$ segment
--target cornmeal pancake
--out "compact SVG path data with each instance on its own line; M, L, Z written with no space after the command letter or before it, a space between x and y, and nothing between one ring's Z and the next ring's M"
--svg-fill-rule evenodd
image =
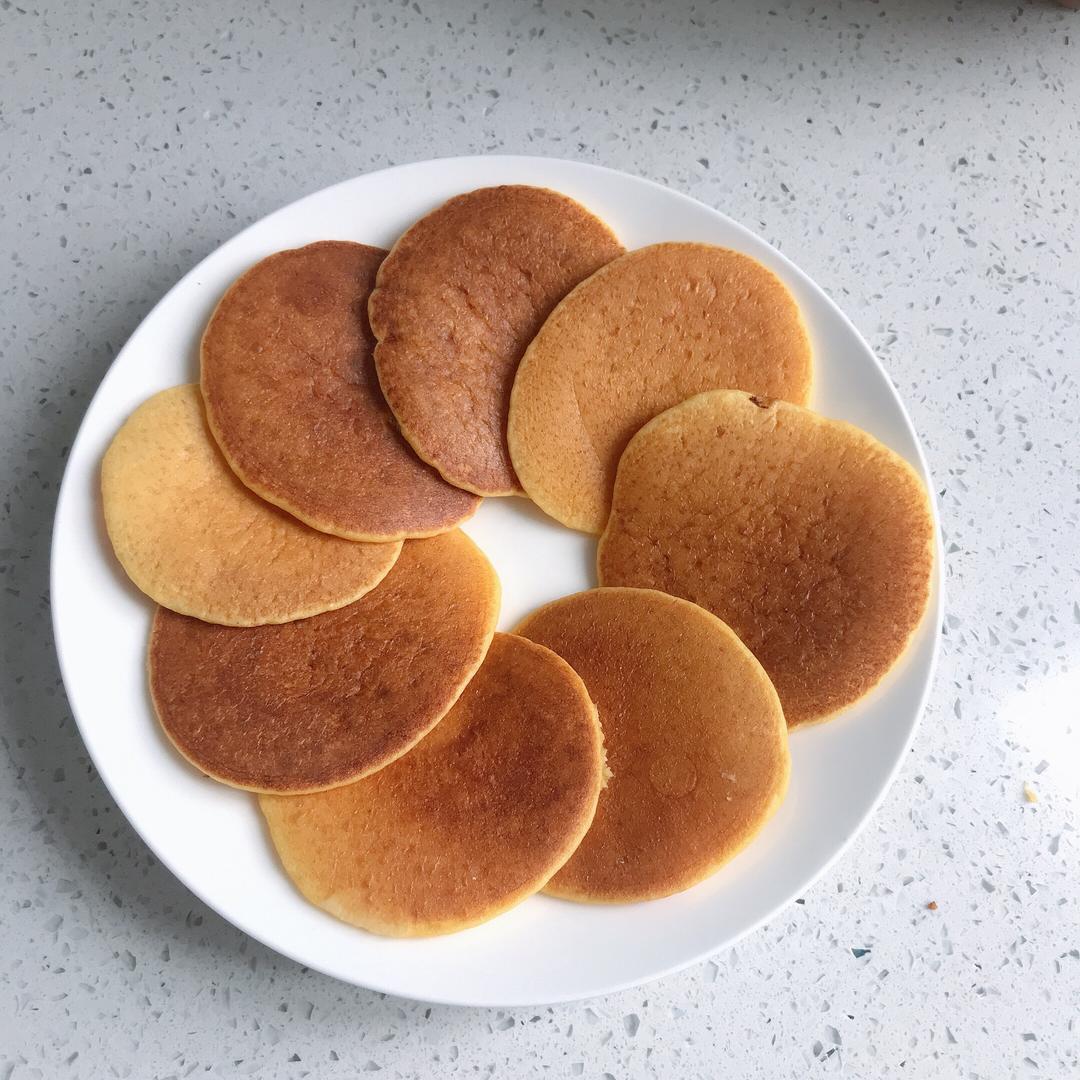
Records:
M233 474L208 431L198 387L189 385L162 391L140 406L118 431L102 462L102 489L105 523L116 555L130 578L141 590L164 607L210 622L236 626L286 622L349 604L379 583L397 559L401 543L359 544L315 531L253 494Z
M606 524L619 456L634 433L657 414L703 390L733 388L805 404L811 385L811 347L795 300L782 282L762 264L739 252L699 243L664 243L636 250L610 263L576 288L555 308L528 348L518 370L509 411L508 442L514 467L527 494L548 514L571 528L599 534Z
M333 791L291 798L264 796L259 801L284 868L306 898L344 921L378 933L399 936L433 935L459 930L490 919L540 889L573 852L592 821L604 776L602 738L594 707L580 679L565 662L546 649L514 636L497 634L484 663L449 714L414 750L368 779Z
M696 605L652 590L594 589L557 600L526 618L517 632L556 651L580 674L599 712L611 774L590 830L575 853L548 885L548 892L571 899L595 902L625 902L657 898L687 889L721 867L752 839L783 800L789 773L787 734L779 699L761 665L725 624Z
M793 405L727 390L698 395L649 422L630 442L620 461L611 516L599 547L600 584L651 587L693 600L727 622L760 660L776 686L790 727L826 719L866 694L899 658L927 606L933 558L932 517L927 494L916 473L902 458L862 430Z
M412 747L445 715L482 662L494 632L499 606L499 581L486 558L469 538L457 530L434 538L407 542L395 567L378 588L346 607L285 625L239 628L215 626L159 608L148 648L151 692L160 722L177 749L199 769L221 782L251 790L287 793L316 791L348 783L384 767Z
M355 540L378 541L433 535L455 526L475 513L479 499L446 483L433 468L419 460L402 437L380 391L372 357L374 343L365 308L385 251L356 243L325 241L278 253L262 260L240 277L224 295L206 329L201 346L201 383L211 429L227 460L244 484L316 529Z
M377 341L375 359L382 388L404 434L421 458L435 466L448 482L484 496L520 493L506 445L506 420L512 382L522 353L555 304L575 285L624 251L607 226L574 200L550 190L525 186L505 186L477 190L454 198L416 223L400 238L381 267L368 309Z

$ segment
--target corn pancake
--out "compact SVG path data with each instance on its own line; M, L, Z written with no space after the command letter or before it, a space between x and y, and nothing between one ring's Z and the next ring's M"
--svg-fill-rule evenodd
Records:
M510 404L507 445L523 489L545 512L571 528L599 534L606 524L619 456L633 435L646 421L698 392L730 387L805 404L811 381L811 348L796 302L781 280L758 261L738 252L701 243L663 243L633 251L601 268L559 303L531 342L518 369Z
M260 804L285 870L306 898L340 919L382 935L417 936L447 933L487 921L540 889L573 852L592 821L604 776L602 736L593 705L579 677L555 654L522 638L497 633L483 665L444 720L414 750L378 773L357 783L320 794L295 797L262 796Z
M251 493L232 473L208 431L198 387L189 385L164 390L141 405L121 427L103 458L101 479L105 524L117 558L135 585L162 606L209 622L238 626L286 622L350 604L379 583L397 559L401 543L357 544L316 531Z
M925 487L905 460L862 430L791 404L753 397L736 391L715 391L697 396L652 420L631 440L619 464L611 516L598 550L600 584L651 587L693 600L727 622L761 662L777 688L790 727L824 720L855 702L873 688L902 654L927 605L933 559L933 519Z
M548 885L547 892L571 899L594 902L625 902L652 899L682 891L710 875L750 842L784 799L789 773L787 733L779 699L762 667L729 627L696 605L649 589L593 589L554 601L526 618L517 632L554 650L578 671L597 706L612 776L600 798L593 824L576 852Z
M512 381L522 353L555 304L579 282L624 251L607 226L574 200L546 188L503 186L477 190L452 199L417 222L397 242L380 269L368 309L376 339L375 360L382 389L409 443L451 483L481 495L520 494L506 444L506 422Z
M149 652L151 691L160 722L177 749L199 769L223 783L255 791L290 793L317 791L353 782L386 766L417 743L445 715L482 662L493 635L499 607L499 582L487 559L471 540L457 530L433 538L406 542L397 564L379 587L349 606L286 625L239 628L213 626L160 608L154 621Z
M385 251L357 243L324 241L269 256L248 269L225 293L207 327L201 345L201 383L211 430L234 471L251 490L317 529L354 540L381 541L433 535L456 526L476 512L478 497L447 484L433 468L418 459L402 436L381 394L372 356L374 343L365 308Z

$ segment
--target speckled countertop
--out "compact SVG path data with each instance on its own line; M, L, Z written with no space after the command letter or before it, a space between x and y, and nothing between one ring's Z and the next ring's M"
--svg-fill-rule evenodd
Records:
M1080 1074L1080 493L1080 15L1018 0L793 2L438 2L262 4L66 3L0 0L0 357L0 807L0 1080L41 1078L549 1076L622 1077L1066 1077ZM205 909L157 863L123 819L90 766L60 687L48 622L47 547L63 459L88 399L120 346L168 285L240 227L311 189L388 163L490 150L576 157L656 178L725 210L783 248L837 299L884 358L926 443L942 499L949 601L944 652L932 701L906 767L875 820L841 862L798 903L732 951L674 977L588 1004L508 1012L427 1007L346 987L270 953Z

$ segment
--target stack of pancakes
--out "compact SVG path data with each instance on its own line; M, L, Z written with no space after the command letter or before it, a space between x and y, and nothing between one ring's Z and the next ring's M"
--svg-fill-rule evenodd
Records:
M565 194L510 185L459 195L412 225L389 253L354 242L324 241L268 256L241 276L223 296L202 337L200 384L164 390L138 408L117 433L101 465L105 521L116 555L133 582L158 604L148 645L151 694L160 724L181 755L213 780L255 792L283 866L304 896L339 918L379 934L444 934L483 922L541 889L570 900L611 903L656 899L691 887L725 863L755 837L783 800L789 776L788 729L833 717L870 691L898 660L926 608L932 564L932 521L926 492L909 464L865 432L809 411L812 352L796 301L772 271L742 253L696 243L664 243L626 253L606 224ZM487 496L525 495L566 527L600 535L597 587L536 610L511 634L496 634L501 586L485 555L458 528Z

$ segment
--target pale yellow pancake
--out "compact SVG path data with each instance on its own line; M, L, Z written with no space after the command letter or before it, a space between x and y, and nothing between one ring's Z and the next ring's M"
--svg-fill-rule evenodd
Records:
M201 384L211 429L227 460L243 482L258 494L317 529L354 540L381 541L433 535L452 528L474 514L480 499L446 483L432 467L419 460L401 435L380 391L372 355L374 343L365 308L385 251L356 243L324 241L270 255L250 268L225 293L207 327L201 343Z
M410 749L447 713L483 660L495 630L500 596L499 580L485 556L467 536L456 530L433 538L406 542L397 562L380 586L348 606L288 624L244 628L217 626L158 608L148 649L151 692L159 720L176 748L201 771L227 784L256 791L286 793L318 791L349 783L379 770Z
M506 445L506 421L512 382L522 353L555 304L578 283L624 250L606 225L577 202L555 191L513 184L477 190L454 198L416 222L397 242L378 271L377 286L369 302L370 323L378 341L375 360L382 389L409 443L452 484L481 495L504 495L520 493Z
M790 727L823 720L852 704L874 687L902 654L927 605L933 561L933 524L928 494L914 470L900 456L862 430L793 405L732 391L701 394L655 418L631 440L619 464L610 521L600 543L598 561L601 584L655 588L700 603L728 623L759 659L776 686Z
M576 852L548 885L547 891L571 899L594 902L625 902L652 899L682 891L710 875L749 843L782 802L789 776L787 733L779 699L762 667L729 627L694 604L649 589L594 589L556 600L526 618L517 632L554 650L579 673L599 711L611 777L601 796L592 826Z
M551 652L519 637L497 634L482 666L447 716L415 749L366 780L319 794L292 797L264 796L259 799L274 845L289 876L308 900L348 923L388 936L417 936L447 933L486 921L539 890L574 851L593 818L604 775L602 738L594 707L581 680L565 662Z
M101 479L105 522L116 556L135 585L162 606L209 622L238 626L285 622L337 608L358 599L381 581L399 556L400 543L365 544L348 541L313 530L250 492L232 473L208 431L198 387L180 386L159 393L135 410L116 435L103 458Z
M735 251L700 243L663 243L633 251L605 266L572 291L553 311L529 346L518 369L509 407L508 445L515 470L527 494L548 514L571 528L599 534L606 524L619 456L634 433L657 414L701 391L734 388L804 404L811 385L811 347L796 301L778 277L755 259Z

